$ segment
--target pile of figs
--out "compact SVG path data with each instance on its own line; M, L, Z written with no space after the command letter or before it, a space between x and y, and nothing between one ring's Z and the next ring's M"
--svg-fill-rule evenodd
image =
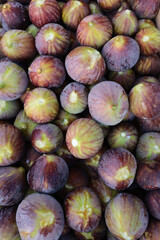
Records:
M160 0L37 0L0 0L0 240L160 240Z

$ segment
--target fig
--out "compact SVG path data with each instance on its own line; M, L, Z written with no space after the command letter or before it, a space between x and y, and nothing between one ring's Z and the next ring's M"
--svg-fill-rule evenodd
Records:
M96 2L92 1L89 2L89 7L92 15L93 14L102 14L102 12L99 6Z
M4 58L5 56L2 50L1 43L2 36L3 36L6 31L4 28L0 28L0 59Z
M122 1L120 7L118 9L118 12L129 9L130 11L130 5L127 1L123 0ZM117 10L117 9L115 10L116 12Z
M54 92L48 89L38 87L40 88L36 88L29 92L26 97L24 103L24 109L26 116L30 118L31 120L36 122L39 123L46 123L51 121L54 120L58 113L59 109L59 104L56 96Z
M119 147L124 148L132 152L135 148L137 144L138 138L138 133L137 128L131 123L127 122L123 122L111 128L108 135L108 143L111 148L114 148Z
M29 195L19 204L16 215L16 221L20 235L21 239L24 240L31 240L29 239L37 240L35 239L44 240L58 240L63 230L64 224L64 216L62 207L56 199L48 195L38 193L34 193Z
M126 92L129 92L133 86L136 78L135 79L135 74L133 70L134 69L130 69L128 70L119 72L115 72L111 71L108 73L108 77L110 81L112 81L116 82L122 86Z
M112 148L114 149L109 149L104 153L102 155L99 161L98 168L98 173L106 185L113 189L118 190L123 190L127 188L133 183L135 176L137 168L137 163L135 158L133 154L127 150L123 148Z
M153 119L143 119L139 118L137 119L138 123L139 126L142 132L160 132L160 116L157 117Z
M122 2L122 0L97 0L98 3L100 7L104 10L108 12L110 12L120 7L120 6Z
M62 108L66 111L72 114L77 114L82 112L86 109L87 105L88 97L88 92L87 87L80 83L76 82L71 82L73 83L68 84L62 91L60 95L60 100Z
M160 133L156 132L149 132L142 134L139 139L138 142L136 149L136 158L141 161L148 161L153 160L160 161Z
M42 153L50 153L55 151L62 145L63 141L63 134L60 128L57 126L53 124L47 123L49 124L42 124L35 127L32 133L31 138L31 142L33 147L38 151Z
M27 75L23 69L16 64L8 61L8 62L5 61L0 63L0 99L5 101L10 100L8 101L18 99L24 93L27 88L28 83L28 79Z
M160 112L159 113L160 101L160 85L155 83L149 82L142 82L133 87L130 92L129 95L130 109L135 116L139 118L147 119L151 119L159 116Z
M157 240L159 238L160 234L160 221L159 221L155 219L150 219L149 225L148 226L146 230L142 236L141 236L140 240Z
M20 238L18 230L16 223L16 207L14 206L10 207L2 207L0 210L0 235L2 240L4 239L7 240L20 240Z
M159 10L157 15L155 19L156 25L159 30L160 30L160 10Z
M6 32L3 36L1 40L1 47L4 54L11 60L19 62L28 60L33 59L36 53L36 50L34 42L34 37L29 33L27 31L14 29L15 30L10 30Z
M34 86L41 87L51 88L52 87L60 87L63 83L66 77L65 69L63 63L57 58L50 56L42 56L38 57L33 61L28 70L28 75L29 73L30 80Z
M148 225L148 221L149 219L147 210L143 202L137 197L131 194L125 193L120 193L114 198L110 201L106 207L105 214L105 219L107 226L112 234L119 239L126 240L135 240L141 237L142 235L145 231Z
M3 5L1 15L1 19L3 28L8 31L8 30L15 29L23 29L25 30L29 24L29 18L27 9L21 4L17 2L8 2Z
M153 27L147 27L149 28L140 29L136 35L135 38L137 42L139 45L142 56L143 55L149 56L157 53L160 52L160 32L157 28Z
M138 30L138 20L134 12L128 9L127 10L123 10L116 13L112 20L112 21L114 32L117 35L126 35L131 36L135 34Z
M160 188L159 190L151 191L148 192L145 197L146 207L147 205L148 210L152 216L159 220L160 220Z
M43 1L39 0L31 0L30 4L29 5L29 16L32 22L36 27L40 28L44 26L46 24L51 23L55 23L59 21L60 19L61 14L61 10L59 6L57 1L55 0L47 0Z
M67 180L69 172L68 167L65 161L61 158L56 155L50 154L44 154L38 158L32 165L29 170L27 177L28 182L30 186L33 190L45 193L54 193L61 189L65 184Z
M103 46L102 51L102 55L104 58L107 64L108 69L112 71L117 71L117 72L121 71L125 71L132 68L137 62L139 58L140 54L140 49L138 44L135 40L130 37L121 35L117 35L119 36L116 36L110 40Z
M140 83L148 82L149 83L153 83L160 84L159 80L156 78L152 76L144 76L139 78L138 78L135 83L135 85L139 84Z
M155 18L156 14L157 15L159 7L160 7L160 3L159 0L133 0L132 4L131 5L131 6L133 10L139 19L140 18L144 18L151 19Z
M100 52L95 49L90 47L80 46L71 51L66 57L65 62L65 66L68 74L73 80L81 83L90 85L99 81L103 76L105 72L106 68L105 62Z
M16 116L20 110L21 109L21 105L19 100L8 101L0 100L0 119L10 119L16 117Z
M36 36L39 30L39 28L37 28L34 24L30 24L32 25L29 25L27 29L25 30L32 35L33 37L37 37Z
M44 25L37 34L35 40L36 47L40 55L51 55L58 56L63 55L67 52L70 42L69 34L68 33L61 25L54 23L50 23L45 25Z
M19 168L15 167L1 167L0 170L0 176L1 180L0 189L0 205L3 206L11 206L16 204L20 202L23 198L27 188L26 187L26 176L24 168L20 167Z
M90 10L89 6L85 1L81 0L68 0L64 6L63 5L62 12L62 20L65 25L70 28L76 30L78 25L84 17L90 14Z
M100 48L111 38L113 32L112 27L112 25L108 18L102 14L91 14L93 15L86 16L79 24L77 28L77 38L80 44L83 45L99 49Z
M24 104L24 102L28 93L35 88L31 83L30 80L28 86L26 90L20 98L21 102Z
M19 161L21 158L24 152L24 150L25 144L24 139L19 129L8 123L3 123L5 124L0 124L0 166L6 166L11 165Z
M101 128L94 120L86 118L80 118L76 120L75 120L69 127L66 134L66 143L68 148L72 155L76 157L81 159L85 159L89 158L93 156L101 149L103 142L104 138L103 133Z
M155 27L155 25L153 21L149 19L140 19L138 22L138 26L139 30L142 29L150 27Z
M117 83L110 81L103 81L103 82L96 84L91 90L88 97L88 103L89 111L92 117L97 121L105 125L115 125L121 122L127 113L128 111L129 105L127 96L123 88Z
M66 217L67 222L70 227L76 231L81 232L90 232L94 230L98 225L100 223L102 210L101 211L101 206L99 198L97 196L91 188L85 187L78 187L80 188L76 188L67 195L66 200L65 198L64 206Z
M42 154L37 151L29 144L27 145L26 154L24 156L22 164L26 170L30 170L29 169L32 165Z
M25 112L23 111L25 110L21 110L17 115L14 122L14 126L20 130L28 141L29 139L30 141L31 135L34 129L37 125L37 123L36 123L26 116Z

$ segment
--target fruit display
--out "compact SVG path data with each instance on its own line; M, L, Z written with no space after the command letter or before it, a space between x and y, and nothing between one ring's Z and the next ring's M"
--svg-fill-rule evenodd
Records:
M0 240L160 240L160 0L4 0L0 0Z

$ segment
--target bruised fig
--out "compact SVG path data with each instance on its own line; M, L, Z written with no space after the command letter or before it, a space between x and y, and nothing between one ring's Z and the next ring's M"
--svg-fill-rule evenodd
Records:
M147 228L143 235L141 236L140 240L158 240L160 236L160 221L159 221L155 219L151 218L150 220Z
M160 220L160 189L154 191L150 191L146 194L145 199L146 205L151 215L159 220Z
M15 167L1 167L0 170L0 176L1 180L0 189L0 205L3 206L11 206L16 204L20 202L23 198L27 188L26 187L26 176L24 168L20 167L19 168Z
M20 235L21 239L24 240L31 240L29 239L36 240L58 240L63 230L64 224L64 216L62 208L58 201L54 198L48 195L36 193L34 193L29 195L19 204L16 215L16 221Z
M145 231L147 227L149 218L147 210L143 202L137 197L131 194L125 193L120 193L113 199L109 202L106 208L105 213L105 218L107 226L112 234L119 239L126 240L136 240L140 238Z

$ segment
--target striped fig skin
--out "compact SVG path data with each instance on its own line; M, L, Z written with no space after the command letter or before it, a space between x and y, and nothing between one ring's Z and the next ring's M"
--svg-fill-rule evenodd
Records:
M0 28L0 44L1 42L2 37L6 31L4 28ZM4 58L5 56L2 50L1 43L0 45L0 59Z
M131 6L133 10L137 16L137 17L141 19L142 18L151 19L155 18L156 14L157 15L160 5L160 4L159 0L133 0L133 3L132 1Z
M134 12L132 11L127 9L116 13L112 20L113 27L114 29L114 33L117 35L121 35L119 34L131 36L135 34L138 30L138 20Z
M108 139L108 143L111 148L119 147L124 148L132 152L135 148L137 144L138 138L138 132L136 127L131 123L125 122L123 122L119 124L110 129L107 139Z
M74 30L76 30L78 25L84 17L85 17L90 14L90 10L89 6L85 1L81 0L68 0L64 6L63 5L62 12L62 20L66 26Z
M108 69L112 71L117 71L117 72L121 71L125 71L132 68L137 62L139 58L140 54L140 49L138 44L135 40L130 37L121 35L118 35L110 40L103 46L102 51L102 55L104 58L107 64Z
M97 121L105 125L115 125L121 122L127 113L129 108L129 105L127 96L123 88L117 83L109 81L105 81L95 85L91 90L88 97L88 103L89 111L92 117Z
M159 220L160 220L160 188L159 190L151 191L148 192L145 197L146 207L147 205L148 210L152 216Z
M157 75L160 71L160 57L156 54L155 54L151 56L140 56L140 57L137 63L134 68L137 73L141 75Z
M56 96L54 92L48 89L38 87L40 88L36 88L29 92L26 97L24 103L24 110L26 114L26 116L30 118L31 120L36 122L37 123L45 123L50 122L55 119L58 113L59 109L59 104Z
M58 240L63 230L64 224L64 215L63 210L61 206L57 200L51 196L45 194L35 193L34 193L29 195L19 204L16 215L16 221L20 235L21 239L24 240L36 239L41 240Z
M64 205L64 206L66 217L67 222L70 227L76 231L81 232L85 232L87 233L93 231L98 225L100 223L102 211L101 208L100 200L92 189L87 187L78 187L80 188L76 188L68 194L65 200Z
M0 100L0 118L1 120L6 119L10 119L15 118L21 109L21 105L19 100L8 101Z
M142 235L144 236L141 236L140 240L158 240L160 237L160 221L159 221L155 219L150 219L149 225L148 226L144 234Z
M29 24L29 18L27 9L21 4L17 2L8 2L4 4L2 8L1 19L2 17L2 24L3 28L7 30L16 29L23 29L25 30Z
M120 6L122 2L122 0L97 0L98 3L100 7L104 10L108 12L110 12L120 7Z
M153 160L160 161L160 133L154 132L149 132L142 134L139 139L138 142L136 149L136 156L137 160L144 161L146 162L147 161Z
M155 27L155 25L153 21L149 19L140 19L138 22L139 31L141 29L142 29L150 27Z
M144 119L138 118L137 120L139 125L142 132L160 132L160 116L157 117L153 119Z
M160 83L158 79L152 76L143 76L139 78L138 78L135 83L135 85L139 84L140 83L146 82L150 83L154 83L159 84Z
M142 82L133 87L130 92L129 95L130 109L132 112L136 117L146 119L150 119L158 117L160 114L160 110L159 112L160 106L160 85L155 83L147 82Z
M106 70L106 67L105 62L100 52L95 49L90 47L81 46L72 50L66 57L65 62L65 66L68 74L73 80L81 83L90 85L91 84L98 82L103 76Z
M20 130L13 126L13 125L6 123L0 125L0 166L6 166L11 165L19 161L23 155L24 153L25 144L23 136L20 131Z
M51 88L52 87L59 87L64 83L66 76L65 69L63 64L61 60L57 58L50 56L41 56L39 57L38 57L33 61L28 70L28 75L29 73L30 80L34 86L41 87Z
M113 32L112 27L112 25L108 18L102 14L93 14L83 18L83 19L80 23L77 28L77 38L80 44L83 45L93 47L98 49L102 47L111 37Z
M155 190L160 189L160 162L152 161L151 161L148 163L143 162L139 163L136 176L136 181L138 185L142 188L146 190Z
M11 101L12 100L18 99L24 93L27 88L28 84L28 79L27 75L23 69L16 64L11 62L7 62L5 61L0 63L0 99L5 101L7 100Z
M63 55L67 52L70 42L69 34L68 33L61 25L54 23L50 23L45 25L44 25L40 30L36 36L35 42L36 46L37 49L40 55L52 55L56 56Z
M61 10L59 6L57 1L55 0L32 0L29 5L29 15L32 22L36 27L40 28L44 26L46 24L51 23L55 23L59 21L60 20Z
M127 188L133 183L135 176L137 168L137 165L136 160L133 154L127 150L123 148L114 148L106 151L101 157L98 166L98 173L106 185L113 189L118 190L123 190Z
M35 41L34 37L29 33L25 31L21 30L16 30L10 30L6 32L3 36L1 40L1 47L4 54L10 59L16 62L22 62L28 60L30 60L34 58L36 54Z
M142 235L145 231L148 225L148 221L149 219L147 210L143 202L137 197L131 194L125 193L120 193L113 199L109 202L106 208L105 213L105 218L107 226L112 234L119 239L124 240L136 240L142 236Z
M19 168L15 167L1 167L0 170L0 176L1 180L0 189L0 205L3 206L10 206L14 205L18 203L22 200L27 189L26 175L25 172L24 168L20 167Z
M149 56L157 53L160 52L160 30L154 27L150 27L146 28L139 30L135 37L135 39L138 43L140 47L141 53L143 55Z
M76 120L69 126L69 127L66 134L66 143L68 148L72 155L78 158L82 159L86 159L91 157L95 155L101 149L104 139L104 137L103 132L101 128L94 120L86 118L80 118Z
M102 14L102 12L99 6L96 2L92 1L90 1L89 4L90 10L92 15L93 14Z
M63 141L63 134L60 128L57 126L53 124L43 124L35 127L32 133L31 138L31 142L33 147L38 151L44 153L50 153L55 151L62 145Z
M54 193L61 189L65 184L68 178L69 171L66 162L61 158L56 155L50 154L44 154L38 158L32 165L29 170L27 177L28 182L31 188L36 191L46 193L50 193L48 194Z

